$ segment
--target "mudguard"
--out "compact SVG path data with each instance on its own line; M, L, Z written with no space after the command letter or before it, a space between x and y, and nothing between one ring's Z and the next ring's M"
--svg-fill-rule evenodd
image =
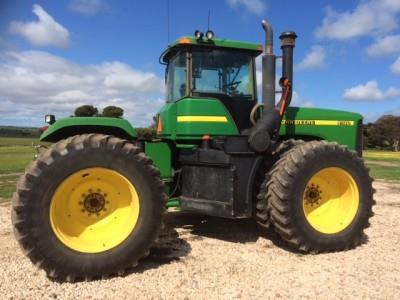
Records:
M105 117L71 117L58 120L47 128L40 137L40 141L51 142L56 142L67 137L79 134L90 133L98 133L107 134L130 140L136 139L138 135L136 131L128 121L124 119Z

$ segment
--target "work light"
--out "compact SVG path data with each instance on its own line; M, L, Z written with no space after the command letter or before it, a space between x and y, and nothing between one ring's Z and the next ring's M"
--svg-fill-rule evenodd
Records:
M50 124L50 125L54 123L55 121L55 116L50 114L48 115L46 115L45 118L45 123Z
M198 30L196 30L194 36L195 34L196 39L198 40L202 39L204 34L200 31Z
M209 30L206 32L206 35L207 39L211 40L212 39L213 39L215 35L213 31Z

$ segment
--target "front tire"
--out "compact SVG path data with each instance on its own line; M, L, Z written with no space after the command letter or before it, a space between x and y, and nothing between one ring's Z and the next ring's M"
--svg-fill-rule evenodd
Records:
M75 136L56 143L28 168L19 181L13 200L12 218L16 237L22 248L33 263L44 269L49 277L62 281L88 280L115 275L122 275L128 269L136 265L139 259L147 254L160 229L165 208L166 197L159 173L150 160L139 148L127 141L111 136L95 134Z
M271 178L267 185L267 197L271 211L271 219L275 229L284 241L297 250L315 253L345 250L359 245L363 239L363 231L369 224L369 219L372 215L373 197L372 180L360 157L343 146L325 141L312 141L294 147L290 153L276 163L271 172Z

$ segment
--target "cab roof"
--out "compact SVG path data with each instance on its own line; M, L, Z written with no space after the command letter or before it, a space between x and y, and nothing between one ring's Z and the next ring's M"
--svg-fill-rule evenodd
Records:
M180 47L184 47L190 45L204 47L208 47L225 48L245 50L254 52L254 56L257 56L262 53L264 47L260 44L240 41L235 40L223 39L218 38L208 39L204 37L201 39L197 39L193 36L184 36L171 43L161 56L162 61L166 62L169 53L175 49Z

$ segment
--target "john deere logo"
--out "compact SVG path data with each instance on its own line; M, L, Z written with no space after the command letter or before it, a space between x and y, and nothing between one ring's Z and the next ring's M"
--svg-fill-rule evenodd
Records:
M304 125L308 126L310 125L329 126L354 126L354 121L331 120L289 120L285 119L287 120L282 120L282 125Z

